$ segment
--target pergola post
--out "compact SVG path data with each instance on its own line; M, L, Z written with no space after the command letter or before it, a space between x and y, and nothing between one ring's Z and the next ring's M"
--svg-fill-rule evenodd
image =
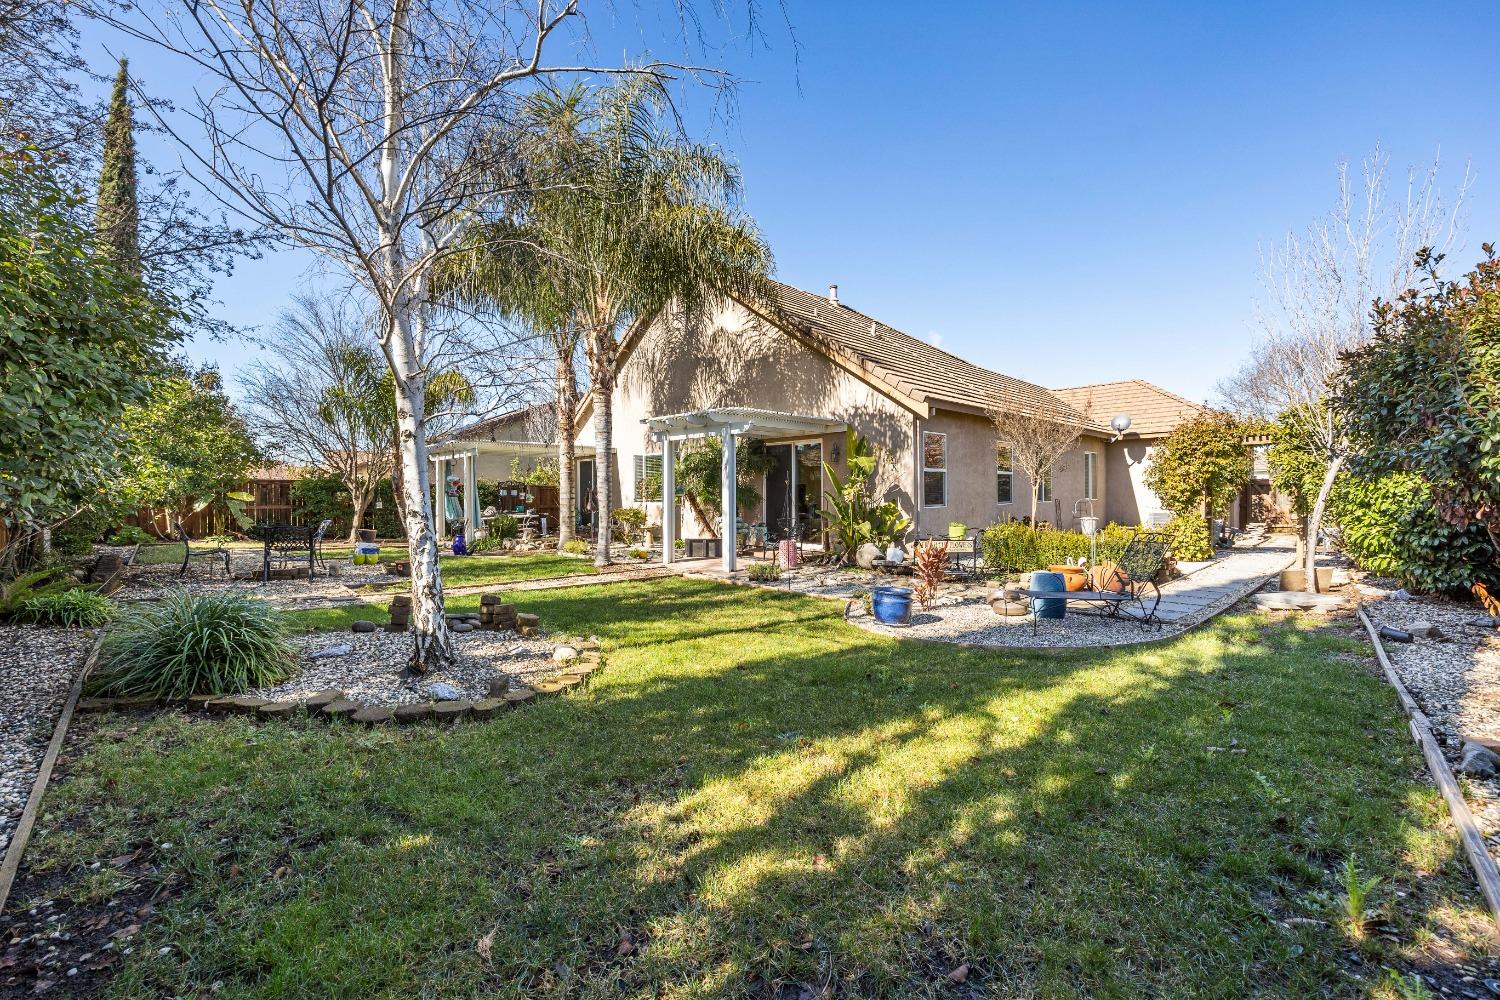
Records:
M446 479L443 458L433 458L434 472L433 479L435 496L434 509L434 528L437 540L441 542L446 533Z
M662 495L662 565L671 565L675 556L676 530L675 469L675 442L668 436L663 438Z
M462 457L461 472L462 510L465 524L466 542L474 540L478 535L475 524L473 503L474 495L474 482L473 478L474 460L472 453L466 452Z
M737 518L737 481L735 439L733 431L726 427L721 430L722 454L722 480L721 485L722 507L721 550L723 570L728 574L736 570Z

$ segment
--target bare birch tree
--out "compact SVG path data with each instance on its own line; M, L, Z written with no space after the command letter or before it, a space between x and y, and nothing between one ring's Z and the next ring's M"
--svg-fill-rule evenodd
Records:
M95 13L135 37L158 44L188 59L212 84L182 108L197 123L207 144L160 120L178 137L198 177L233 210L268 229L285 243L308 248L345 270L370 294L378 310L376 341L393 376L401 460L399 468L412 578L413 673L422 673L452 660L433 519L426 429L428 376L435 353L431 276L466 224L502 207L507 192L492 161L505 159L514 89L537 77L605 71L656 76L693 67L656 62L612 68L548 59L553 49L568 43L568 24L581 25L580 0L494 0L485 4L431 0L272 0L226 4L220 0L189 0L162 16L137 7Z
M1301 421L1326 470L1304 532L1306 591L1316 592L1316 546L1333 485L1347 460L1348 442L1344 426L1328 402L1329 382L1341 367L1343 354L1370 340L1373 332L1372 308L1375 298L1394 300L1415 279L1417 251L1426 248L1445 253L1458 236L1460 214L1469 183L1467 171L1450 208L1445 205L1440 191L1438 159L1424 170L1408 168L1404 191L1390 191L1387 155L1378 147L1362 161L1358 176L1352 176L1348 162L1338 166L1338 199L1333 209L1301 233L1289 232L1283 242L1262 253L1262 279L1266 297L1258 312L1262 335L1240 372L1219 384L1219 393L1231 408L1247 416L1273 420L1284 415Z
M1030 521L1035 526L1037 517L1039 485L1050 472L1055 461L1075 446L1091 420L1092 400L1087 401L1081 409L1076 409L1059 401L1052 403L1044 402L1036 405L993 407L987 412L996 430L997 447L1009 450L1013 469L1022 472L1029 482L1031 495Z

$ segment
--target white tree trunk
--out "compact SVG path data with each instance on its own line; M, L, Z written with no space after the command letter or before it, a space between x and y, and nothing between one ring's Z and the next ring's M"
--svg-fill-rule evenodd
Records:
M445 618L438 541L433 529L432 495L425 427L425 381L419 365L415 364L413 328L415 303L404 299L394 311L389 352L398 375L395 381L396 414L405 523L411 575L413 653L408 668L411 674L424 674L444 666L452 660L451 640Z
M597 503L597 544L595 564L602 567L611 564L611 526L613 505L612 486L612 393L608 374L602 380L595 371L593 388L595 435L595 472Z
M1344 457L1340 455L1330 461L1322 483L1313 509L1308 518L1305 544L1306 548L1304 568L1305 572L1305 581L1304 590L1308 593L1317 593L1316 568L1317 542L1327 505L1328 499L1337 476L1344 463Z
M575 458L574 418L576 414L579 395L574 364L573 344L565 336L557 339L556 380L557 429L558 435L559 486L558 523L560 549L573 539L576 509L574 472Z

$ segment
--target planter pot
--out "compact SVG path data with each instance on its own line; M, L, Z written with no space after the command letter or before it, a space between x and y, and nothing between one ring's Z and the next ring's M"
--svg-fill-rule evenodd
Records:
M1286 569L1280 573L1279 588L1284 591L1304 591L1306 577L1304 569ZM1316 571L1317 588L1319 592L1326 593L1332 588L1333 567L1318 567Z
M358 541L368 543L374 543L377 539L377 531L374 529L357 529L357 535Z
M1070 592L1085 590L1089 579L1086 571L1081 567L1062 565L1047 566L1047 572L1063 575L1066 590Z
M1033 572L1031 580L1031 589L1041 591L1066 592L1066 584L1063 574L1052 572ZM1066 612L1066 600L1041 599L1033 598L1037 617L1043 619L1064 619Z
M881 624L904 626L910 623L912 607L912 589L901 587L876 587L871 592L874 616Z

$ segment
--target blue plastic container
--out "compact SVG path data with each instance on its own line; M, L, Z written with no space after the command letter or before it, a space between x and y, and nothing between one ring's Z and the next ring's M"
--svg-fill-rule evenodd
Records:
M1049 591L1066 592L1066 582L1063 574L1052 572L1034 572L1031 578L1031 589L1037 591ZM1066 612L1066 600L1059 600L1033 598L1034 615L1042 619L1064 619Z
M912 607L912 589L901 587L875 587L871 592L874 618L881 624L906 626L910 623Z

